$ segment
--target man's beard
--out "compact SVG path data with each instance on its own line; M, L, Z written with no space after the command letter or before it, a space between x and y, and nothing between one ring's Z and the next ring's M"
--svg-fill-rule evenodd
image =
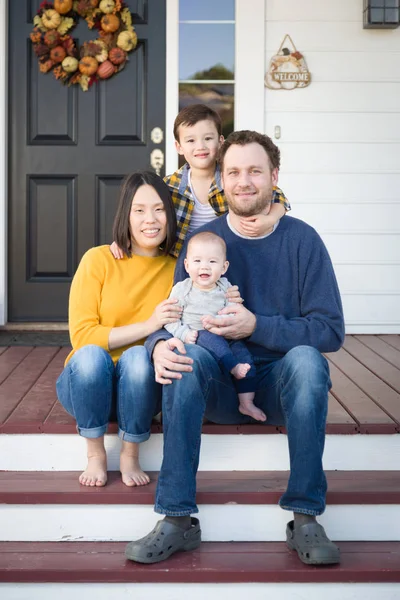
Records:
M234 214L240 217L250 217L255 216L262 213L268 214L272 199L272 187L267 191L260 197L251 201L249 200L244 206L236 202L234 194L233 193L231 197L227 197L229 208Z

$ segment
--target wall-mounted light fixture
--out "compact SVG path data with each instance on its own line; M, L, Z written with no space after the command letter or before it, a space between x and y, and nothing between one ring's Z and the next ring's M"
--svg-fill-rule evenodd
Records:
M400 0L364 0L363 19L363 28L397 28L400 24Z

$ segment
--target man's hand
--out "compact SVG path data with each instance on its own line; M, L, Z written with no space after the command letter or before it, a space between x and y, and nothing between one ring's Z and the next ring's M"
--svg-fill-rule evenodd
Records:
M173 379L182 379L182 372L188 372L192 371L191 365L194 361L187 356L183 356L186 352L184 343L175 337L170 339L161 341L156 344L153 353L153 358L155 373L155 381L161 384L171 384ZM173 352L176 348L180 354Z
M249 336L254 332L256 325L256 316L242 305L238 304L235 306L230 306L223 309L218 313L219 317L206 316L202 318L203 325L206 330L229 339L238 340Z

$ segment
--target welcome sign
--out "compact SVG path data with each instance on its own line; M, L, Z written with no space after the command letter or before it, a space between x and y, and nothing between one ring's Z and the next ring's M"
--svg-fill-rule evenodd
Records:
M290 36L287 34L281 44L277 54L272 57L270 61L269 68L265 76L265 86L271 89L291 89L300 88L308 86L311 81L311 75L308 70L306 62L303 55L297 50Z

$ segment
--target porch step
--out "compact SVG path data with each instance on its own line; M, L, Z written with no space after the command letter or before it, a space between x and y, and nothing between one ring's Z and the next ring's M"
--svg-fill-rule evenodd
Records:
M277 431L266 433L263 428L257 426L248 426L251 433L234 426L220 426L211 433L204 433L202 437L199 470L204 471L275 471L289 470L289 455L286 435ZM86 463L86 441L77 434L2 434L0 436L0 469L10 471L79 471ZM329 470L375 470L400 471L400 435L395 433L384 435L367 435L363 434L347 435L327 435L324 454L324 469ZM163 434L154 432L149 440L141 445L141 465L147 471L160 471L163 453ZM120 439L114 434L105 436L109 470L116 472L119 468Z
M92 543L88 542L62 543L12 543L0 543L0 582L37 583L53 582L76 583L173 583L303 583L400 583L400 542L339 542L342 554L341 564L327 567L311 567L301 563L295 552L289 550L284 543L204 543L195 551L175 554L167 561L152 565L142 565L126 560L124 555L125 543Z
M0 474L0 541L126 541L146 535L160 517L153 510L157 473L152 473L151 485L129 489L121 482L118 473L109 473L109 482L103 489L80 486L78 480L79 472L48 473L17 472ZM286 486L288 472L199 472L197 497L204 540L212 542L225 541L245 542L284 541L287 522L292 514L280 509L277 503ZM327 498L328 510L319 518L332 538L347 541L400 541L400 478L398 472L327 472L329 490Z
M127 505L153 505L158 476L158 472L148 472L151 480L150 485L135 487L128 487L122 483L120 474L116 472L109 472L107 485L101 488L81 486L78 480L80 472L29 472L0 472L0 504L13 504L28 505L32 504ZM197 500L199 504L246 504L257 505L276 504L286 488L289 475L288 471L252 472L208 472L202 471L197 474ZM393 505L400 505L400 474L396 471L356 471L348 472L326 471L328 483L327 504L332 505L344 504L349 505L374 505L378 504Z

